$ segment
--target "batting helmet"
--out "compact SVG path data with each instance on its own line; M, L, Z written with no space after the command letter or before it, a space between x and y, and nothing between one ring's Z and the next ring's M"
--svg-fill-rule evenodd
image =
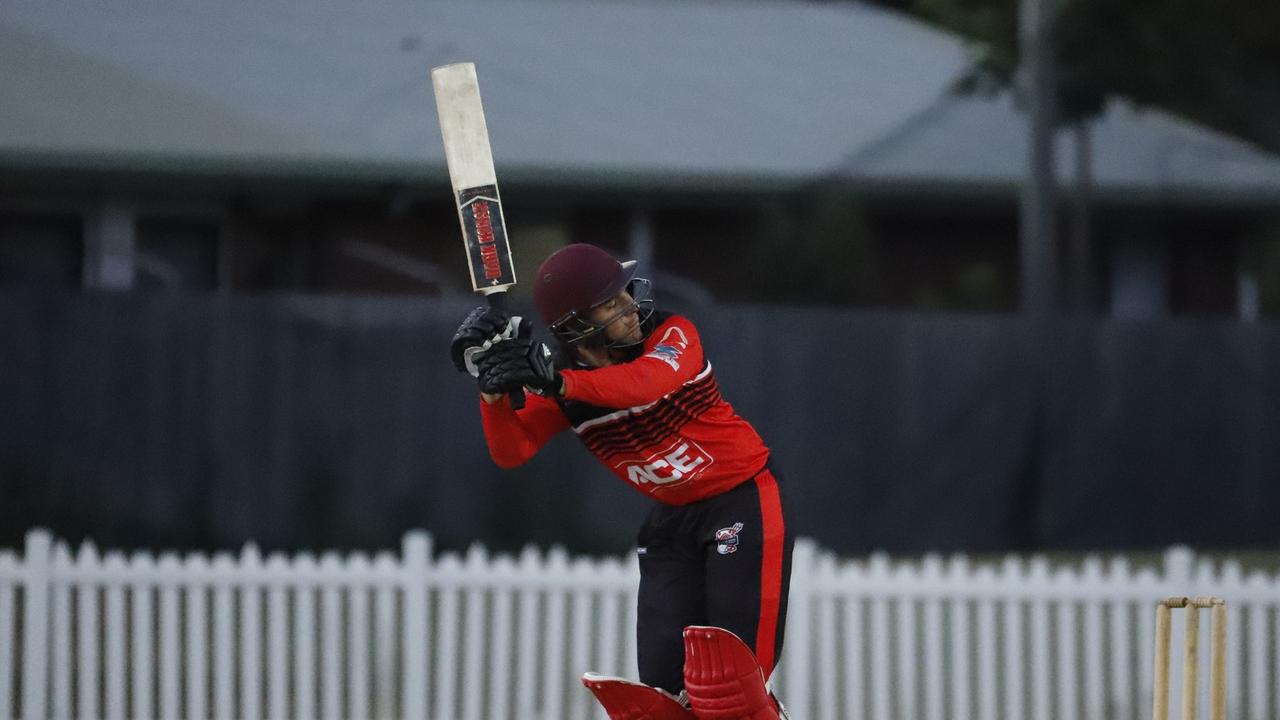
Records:
M577 343L595 335L605 327L589 320L586 315L593 308L606 302L625 289L631 290L641 282L647 291L648 282L634 277L636 261L620 262L603 250L590 244L571 244L556 251L544 261L538 270L533 289L535 304L542 320L557 338L567 344ZM636 298L638 307L648 310L650 302L647 297Z

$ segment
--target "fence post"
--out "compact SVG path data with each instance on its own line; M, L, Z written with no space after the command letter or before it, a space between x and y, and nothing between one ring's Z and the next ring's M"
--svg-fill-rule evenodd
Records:
M1189 586L1192 579L1192 570L1195 559L1195 555L1191 548L1181 545L1174 545L1166 549L1163 556L1163 580L1170 585L1175 593L1189 593L1193 591ZM1155 598L1152 603L1161 598Z
M807 538L798 538L793 547L786 633L783 651L783 663L779 663L779 695L791 714L798 718L810 717L810 656L814 643L810 620L815 592L813 581L814 568L817 562L818 549L813 541Z
M430 558L430 537L424 532L411 532L405 536L403 543L403 561L405 576L404 619L404 654L402 686L402 712L404 720L425 720L427 713L427 662L428 650L427 599L428 565Z
M47 715L48 661L47 663L50 586L52 578L51 565L52 540L49 532L41 529L34 529L27 534L24 560L25 580L22 620L23 654L23 676L22 703L24 720L43 720Z

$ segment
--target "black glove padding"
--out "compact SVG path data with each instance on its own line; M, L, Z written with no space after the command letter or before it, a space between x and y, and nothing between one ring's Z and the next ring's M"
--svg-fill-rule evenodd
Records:
M499 342L479 357L479 385L482 392L490 394L503 394L526 387L539 395L555 395L561 391L562 379L555 367L551 350L543 342L531 342L527 337Z
M483 306L473 309L456 331L450 346L450 357L457 370L477 376L478 372L476 358L494 344L502 340L517 336L522 328L527 336L527 324L520 322L520 317L513 318L504 312Z

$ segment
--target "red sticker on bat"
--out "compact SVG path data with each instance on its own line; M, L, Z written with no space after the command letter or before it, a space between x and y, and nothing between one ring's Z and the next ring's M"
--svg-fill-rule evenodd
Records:
M478 291L486 288L510 285L516 282L510 250L506 235L501 205L495 184L460 190L458 204L472 277L473 289Z

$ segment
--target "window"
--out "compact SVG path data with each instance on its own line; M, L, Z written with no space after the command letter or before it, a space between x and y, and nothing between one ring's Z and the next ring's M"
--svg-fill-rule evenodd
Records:
M218 226L214 221L152 216L139 218L136 225L135 268L135 287L142 289L194 289L211 290L217 288L219 275Z
M0 286L29 285L77 287L81 284L83 257L83 225L79 216L72 214L40 215L33 214L0 214Z

